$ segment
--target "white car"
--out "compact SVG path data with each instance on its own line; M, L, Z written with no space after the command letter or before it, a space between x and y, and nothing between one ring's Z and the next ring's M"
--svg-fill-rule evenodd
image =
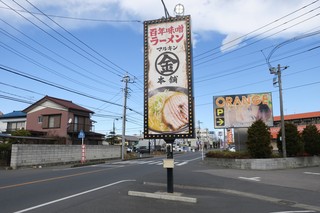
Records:
M235 146L231 146L226 149L231 152L236 152Z
M130 147L127 147L126 149L127 153L130 153L134 150Z
M184 151L183 150L183 148L178 146L176 148L175 146L175 151L180 152Z

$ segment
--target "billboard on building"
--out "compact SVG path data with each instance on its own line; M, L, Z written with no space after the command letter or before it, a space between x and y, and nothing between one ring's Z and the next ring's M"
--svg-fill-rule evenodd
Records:
M265 122L266 126L273 126L273 121L272 98L271 93L256 93L252 94L241 94L237 95L217 96L213 96L214 114L214 124L215 128L226 128L247 127L251 126L253 122L254 122L260 119Z
M152 20L144 22L144 138L173 138L194 138L194 130L192 74L191 37L190 16L178 16L165 19Z

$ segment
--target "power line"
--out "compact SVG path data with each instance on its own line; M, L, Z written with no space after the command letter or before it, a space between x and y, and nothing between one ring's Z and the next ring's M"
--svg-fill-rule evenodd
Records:
M30 101L25 100L21 99L8 96L2 95L0 95L0 98L9 100L19 102L28 104L32 104L32 102Z
M36 9L40 13L34 13L28 10L20 4L13 0L16 4L24 10L18 10L14 9L0 0L3 3L10 9L12 10L40 29L40 28L27 18L20 13L18 12L25 12L31 15L35 18L42 23L72 44L92 57L104 65L110 68L110 69L106 68L95 62L86 57L74 49L67 45L67 47L82 56L99 66L112 73L120 77L125 73L128 73L133 76L132 74L113 62L95 50L87 44L78 38L73 34L61 25L55 21L48 15L43 12L37 7L29 1L25 0L27 2ZM115 67L123 71L123 73L118 74L119 71L107 64L102 61L76 44L66 37L64 36L53 28L34 15L34 14L38 14L42 15L46 17L52 22L58 26L83 45L102 58L107 61ZM133 20L133 22L140 22L142 21ZM64 43L59 40L59 42L65 45L67 44ZM57 40L57 39L49 34L52 37ZM115 72L111 70L115 70L117 72ZM43 31L42 27L41 30Z
M32 93L43 96L44 96L46 95L36 92L23 88L15 86L2 82L0 82L0 84L10 87L24 91Z
M2 42L0 42L0 46L15 54L28 61L43 69L44 69L54 74L70 81L79 85L85 86L85 87L93 89L96 91L106 92L108 91L105 91L87 84L80 82L76 80L75 79L68 76L60 73L42 64L27 56L26 55L14 50Z
M116 103L105 100L94 96L77 91L70 88L65 87L61 85L56 84L52 82L39 78L36 77L29 74L27 74L21 71L15 70L13 69L0 64L0 69L5 71L11 73L27 78L53 87L67 91L82 96L92 99L107 103L113 105L123 107L121 104ZM138 114L139 115L143 115L143 114L131 108L127 107L125 108L127 109Z
M138 20L119 20L103 19L85 18L77 17L65 16L49 14L46 14L47 16L57 18L64 19L77 20L82 21L99 22L104 22L121 23L142 23L142 21ZM43 15L42 13L32 12L32 14L39 15ZM11 10L10 8L6 7L1 7L0 5L0 8L4 9ZM16 10L23 13L29 13L23 10Z
M43 57L45 57L49 59L58 64L81 76L85 77L88 79L90 79L95 82L106 86L105 82L109 82L108 86L115 83L107 79L97 75L95 73L91 72L88 70L69 60L68 59L67 57L63 57L62 55L57 53L50 49L46 46L37 41L20 30L9 24L9 23L4 20L0 18L0 20L6 24L13 29L29 39L36 44L53 54L60 59L61 59L71 64L81 70L85 71L86 73L90 73L90 75L86 75L85 73L82 73L68 66L49 56L42 51L38 50L33 46L35 45L30 45L25 42L22 41L15 36L10 33L9 33L2 29L1 31L7 35L9 37L19 43L20 43L30 49L31 46L33 48L37 51L34 51L38 53L40 52ZM95 76L98 78L94 79L90 76ZM100 81L102 79L105 81Z
M125 72L128 72L122 68L108 59L104 56L95 50L84 42L78 38L73 34L65 28L48 16L44 13L37 7L33 4L28 1L28 0L24 0L27 2L31 5L43 15L62 29L67 33L73 38L75 39L89 49L110 63L114 66L120 69ZM113 69L115 69L110 66L106 64L104 64ZM123 72L122 75L124 74Z
M215 59L223 57L232 53L236 51L238 51L252 45L257 43L261 41L271 37L275 35L285 31L289 29L307 21L320 15L320 13L318 13L313 16L301 21L283 29L267 36L261 38L253 42L240 47L232 51L227 52L222 55L218 56L215 57L202 62L200 62L194 65L197 66L212 61ZM283 25L285 24L283 24L277 26L262 33L250 38L243 41L244 42L245 42L265 33L270 31ZM219 53L220 52L215 52L217 53L213 53L208 56L201 58L202 59L212 56ZM296 17L285 23L286 24L289 22L294 20L298 18ZM306 13L298 17L299 18L308 13ZM320 7L320 6L316 8L319 9ZM310 12L309 10L308 14ZM232 45L235 46L237 46L236 45ZM312 9L311 11L313 11ZM238 45L240 44L236 44Z
M243 66L238 66L241 68L237 69L233 69L235 68L229 69L232 71L230 72L223 71L222 74L210 77L208 77L202 80L197 81L194 83L199 83L216 79L223 77L229 76L235 74L239 74L237 73L243 72L267 65L267 62L262 62L264 63L261 63L250 65L250 67L247 67L243 68ZM302 54L315 50L319 48L319 46L316 46L300 52L291 54L291 55L280 58L279 58L276 60L273 61L280 61L284 59L288 58Z
M256 83L251 83L243 85L236 87L215 92L215 93L219 93L224 92L230 90L237 89L245 87L259 84L263 82L271 81L273 79L269 78L264 80L263 80L255 82ZM312 67L304 70L300 70L295 72L283 75L284 76L289 76L297 74L301 74L301 73L316 69L318 69L320 66L320 65L318 66ZM319 84L320 82L318 81L319 82L315 82L304 84L291 87L285 88L282 90L289 90L297 88L309 86L317 84ZM196 106L200 106L212 104L212 102L210 103L197 104ZM208 94L199 96L196 97L210 96L208 95L212 96L213 93ZM273 90L275 91L270 91L273 93L278 92L278 90Z
M65 46L84 58L90 61L100 67L118 76L119 77L121 77L121 75L114 72L91 59L83 54L64 42L52 35L29 19L24 16L13 8L8 5L1 0L0 0L1 2L10 8L20 16L22 17L33 25L52 38ZM89 55L95 59L106 65L105 63L101 62L101 60L96 58L96 57L86 51L78 45L73 42L65 36L60 33L56 30L34 15L25 8L16 2L14 0L14 2L26 11L28 12L35 18L53 31L66 40L70 43L77 47L77 48L81 50L85 53Z
M50 86L58 88L72 93L76 94L93 99L107 103L117 106L123 107L122 106L122 105L105 100L77 91L70 88L65 87L43 79L38 78L29 74L23 73L22 71L18 71L11 68L7 68L3 65L0 65L0 69L17 75L33 80L47 85Z
M243 40L241 39L247 37L247 36L252 34L277 22L278 22L283 19L306 8L314 4L320 0L317 0L312 2L311 3L300 8L288 14L277 19L250 32L244 35L230 41L224 44L209 50L202 53L194 57L195 58L197 58L201 56L211 52L212 51L219 49L222 47L232 43L238 40ZM199 60L201 59L196 59ZM205 56L204 58L206 58Z

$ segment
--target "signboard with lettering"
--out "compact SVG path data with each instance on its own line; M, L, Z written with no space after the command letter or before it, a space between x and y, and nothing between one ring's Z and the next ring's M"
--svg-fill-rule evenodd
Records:
M256 93L254 94L241 94L237 95L217 96L213 96L214 114L214 124L215 128L225 128L244 127L248 127L252 125L252 123L260 119L265 122L266 126L273 126L272 98L271 93Z
M155 138L171 139L178 138L194 138L193 96L192 79L191 33L190 20L190 16L179 16L154 20L144 22L144 138L150 139Z

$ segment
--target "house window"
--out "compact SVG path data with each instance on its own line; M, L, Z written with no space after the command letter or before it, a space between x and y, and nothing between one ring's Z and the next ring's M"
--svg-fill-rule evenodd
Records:
M78 130L78 124L79 120L78 122L78 116L74 116L74 129L73 129L76 133Z
M25 127L25 122L8 122L7 125L7 131L10 132L22 129Z
M38 118L38 123L42 123L43 122L43 118L44 117L40 116Z
M42 127L45 128L60 128L61 124L61 115L59 114L57 115L44 115L43 118Z
M85 117L81 116L75 115L74 120L74 131L81 131L79 130L87 131L85 127Z

